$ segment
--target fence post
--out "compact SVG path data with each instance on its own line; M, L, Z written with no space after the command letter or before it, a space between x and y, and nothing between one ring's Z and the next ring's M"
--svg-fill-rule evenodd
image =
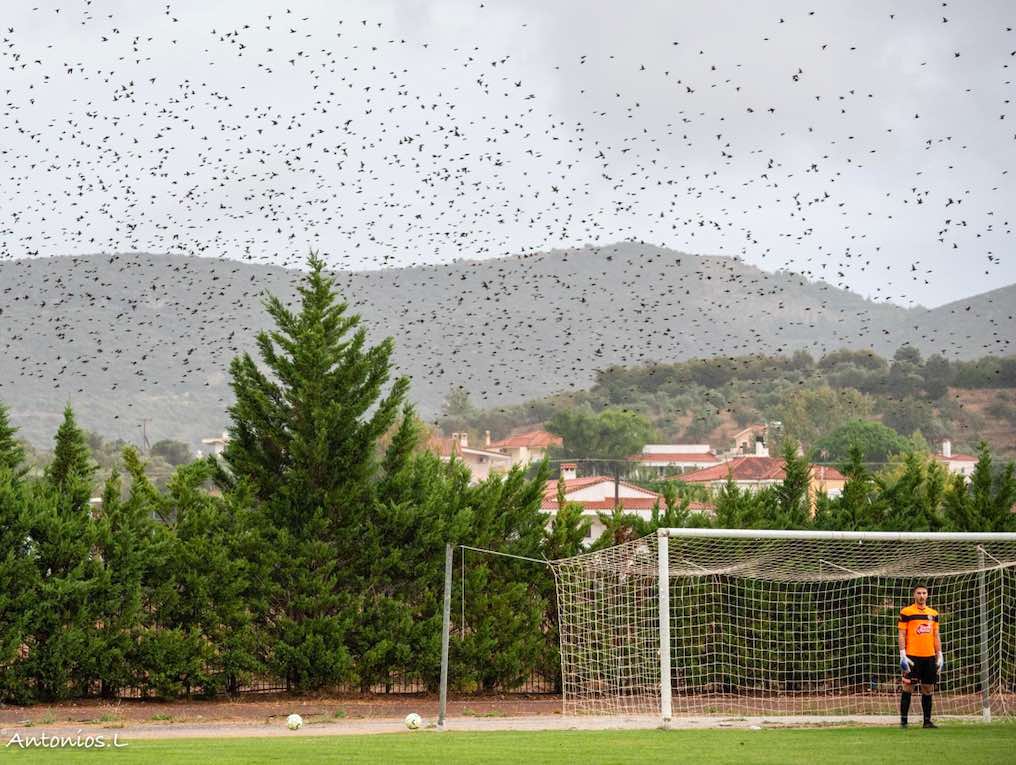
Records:
M444 730L446 717L449 653L450 619L453 558L453 547L451 543L446 544L442 636L439 709L438 724L438 730Z

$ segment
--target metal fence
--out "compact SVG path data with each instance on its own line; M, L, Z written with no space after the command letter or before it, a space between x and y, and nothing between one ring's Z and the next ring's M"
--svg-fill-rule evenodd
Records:
M421 678L408 676L392 676L388 682L375 684L365 693L379 695L401 695L424 694L431 690ZM516 687L498 689L497 693L527 695L551 695L558 694L557 679L535 672ZM286 680L269 676L258 676L239 686L235 691L235 696L249 696L263 694L282 693L288 691ZM141 687L122 688L116 696L121 699L150 699L155 697L147 688ZM337 695L362 695L364 691L359 684L342 684L324 689ZM192 695L201 695L201 689L192 689Z

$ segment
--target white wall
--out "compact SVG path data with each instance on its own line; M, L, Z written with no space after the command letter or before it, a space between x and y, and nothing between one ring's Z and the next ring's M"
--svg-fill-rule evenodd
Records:
M599 500L615 497L615 489L613 480L608 480L567 493L567 499L576 501ZM618 497L623 498L650 498L654 496L651 492L635 488L621 483L618 488Z
M643 447L642 454L701 454L710 452L710 444L649 444Z

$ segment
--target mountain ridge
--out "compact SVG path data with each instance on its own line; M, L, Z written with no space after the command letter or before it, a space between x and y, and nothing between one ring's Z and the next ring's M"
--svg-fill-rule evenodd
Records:
M424 417L434 417L449 389L462 385L480 406L514 403L531 397L588 385L598 370L611 365L678 361L696 357L808 351L817 356L840 347L867 348L886 356L905 343L955 359L1014 352L1005 326L1016 312L1016 284L931 309L876 302L846 290L787 271L768 272L739 260L717 255L693 255L627 241L612 245L557 250L506 258L332 274L350 309L362 315L372 341L394 336L396 372L412 376L411 397ZM0 261L0 394L22 436L38 446L50 443L65 402L71 401L83 425L108 437L138 441L139 423L148 418L151 439L176 438L197 447L202 437L219 434L227 424L229 360L240 351L254 352L254 336L270 324L258 298L264 290L292 302L302 271L264 264L169 254L119 253Z

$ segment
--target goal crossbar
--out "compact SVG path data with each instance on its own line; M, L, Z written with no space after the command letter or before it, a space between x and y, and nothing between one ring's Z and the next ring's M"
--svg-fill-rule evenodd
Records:
M686 528L659 528L657 532L658 537L686 538L776 539L823 540L836 541L947 542L983 543L1016 542L1016 533L991 532L981 533L951 532L900 532L785 530L773 530Z

